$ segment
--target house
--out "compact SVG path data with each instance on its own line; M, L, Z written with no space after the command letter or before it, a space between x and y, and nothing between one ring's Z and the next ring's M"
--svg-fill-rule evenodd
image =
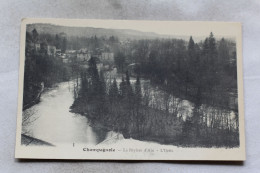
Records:
M69 63L71 59L70 60L70 56L64 53L61 53L61 55L57 55L57 57L61 59L63 63Z
M81 49L76 52L78 53L85 53L89 52L87 48L81 48Z
M68 54L76 54L78 52L75 50L66 50L65 53Z
M82 62L88 62L91 57L91 55L90 51L87 50L87 48L83 48L79 50L76 52L77 61Z
M50 55L55 56L56 54L56 48L57 47L53 46L48 45L47 48L47 54Z
M35 43L34 46L35 51L38 52L39 52L41 48L40 43Z
M50 56L55 56L56 54L56 47L54 46L48 45L47 41L45 39L40 45L40 52L43 53L44 53Z
M64 58L62 59L63 63L68 63L69 61L69 59L68 58Z
M113 63L114 61L114 53L108 52L105 52L101 53L100 61L101 60L103 62L108 62Z
M91 54L87 52L86 53L82 52L78 53L77 54L77 60L80 62L88 62L91 57Z
M56 54L57 56L61 56L61 49L56 49Z
M82 59L80 59L80 55L78 53L77 55L81 61L79 65L83 68L87 68L85 69L89 68L89 62L92 57L95 61L96 63L96 65L98 70L100 71L101 68L102 70L103 65L100 61L99 57L96 55L90 56L90 55L86 57L89 59L84 59L84 61L82 61ZM83 56L82 53L81 55Z
M27 48L32 51L33 50L37 52L39 52L41 48L40 44L38 43L28 42L30 43L26 43Z

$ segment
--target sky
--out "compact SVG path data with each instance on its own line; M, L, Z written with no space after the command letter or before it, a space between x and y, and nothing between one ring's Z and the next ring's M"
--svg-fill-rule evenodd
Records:
M210 31L214 33L214 35L233 37L234 36L241 36L241 23L213 22L198 22L192 21L194 22L186 21L158 21L124 20L107 20L85 19L24 19L25 24L32 23L47 23L65 26L89 27L99 28L120 29L129 29L141 31L146 32L153 32L158 34L169 35L177 35L184 36L182 35L202 36L209 35Z

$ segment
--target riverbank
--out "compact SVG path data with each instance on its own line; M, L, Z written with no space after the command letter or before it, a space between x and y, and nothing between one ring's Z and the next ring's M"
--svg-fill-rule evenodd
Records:
M96 102L84 102L78 98L76 99L71 107L71 112L79 114L87 118L93 128L102 129L106 131L114 131L123 135L124 139L130 139L130 138L141 141L151 142L155 142L162 144L172 145L182 147L203 147L207 148L216 147L216 148L223 147L231 148L239 146L239 135L238 131L229 129L228 128L222 129L214 128L210 125L199 123L201 121L196 117L202 117L203 114L210 116L218 111L211 108L206 109L204 105L200 107L194 108L190 114L186 116L186 120L184 120L180 113L185 113L185 111L178 110L175 115L164 110L155 109L148 106L141 105L137 108L129 109L127 103L118 102L109 106L109 100L105 101L106 104L101 109L105 108L106 112L100 113L101 107L96 106ZM226 116L230 114L222 112L221 115Z
M22 134L21 137L21 144L27 146L54 146L54 145L45 141L29 136L28 136L24 134Z

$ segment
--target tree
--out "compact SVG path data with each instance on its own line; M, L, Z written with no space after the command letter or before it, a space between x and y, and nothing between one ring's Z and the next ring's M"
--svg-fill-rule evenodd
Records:
M113 103L117 101L118 97L118 88L117 83L115 77L111 86L110 85L109 93L109 97L111 102Z
M189 45L188 43L188 47L189 55L191 52L192 54L195 48L195 44L193 40L192 36L190 36Z
M215 56L217 53L216 45L216 41L214 36L212 32L211 32L209 37L208 40L209 53L211 56ZM214 58L216 57L211 57Z
M118 42L118 38L114 36L110 36L109 38L109 42L113 44L117 42Z
M156 75L157 75L159 70L158 69L157 59L158 55L158 51L154 50L152 50L149 55L149 59L148 64L149 62L148 67L150 76L152 81L155 81L156 79Z
M209 40L210 39L206 38L203 44L203 48L202 53L203 55L207 56L209 52Z
M124 71L125 65L125 55L120 51L117 55L116 57L115 55L115 61L114 59L116 66L117 66L119 71L122 72Z
M195 44L191 35L190 38L188 45L188 52L187 59L184 63L184 76L183 74L184 78L185 90L185 95L189 94L188 93L188 87L190 83L192 80L192 75L194 75L195 70L196 66L196 62L195 57L196 57L195 48Z
M39 35L36 29L34 28L32 32L32 39L35 44L38 40L39 38Z
M105 96L106 94L106 82L105 81L104 74L103 70L100 70L100 76L99 74L100 80L100 88L99 92L101 96Z
M220 64L221 62L221 65L227 64L227 61L228 63L230 59L229 55L229 51L226 40L225 40L223 37L219 43L218 50L218 59Z
M56 34L55 39L55 46L58 50L59 49L61 48L60 37L59 38L58 34Z
M88 72L90 79L90 94L91 98L96 98L98 95L100 83L98 71L96 64L96 61L94 57L91 57L89 61L89 67Z
M130 79L128 71L126 71L126 83L129 87L130 83Z
M136 49L134 57L135 57L135 59L136 63L140 64L140 69L144 74L148 74L149 70L147 64L148 60L149 48L149 41L147 40L139 40L136 45L135 49Z
M208 38L207 46L207 50L208 62L211 69L211 71L215 72L216 69L217 55L216 41L214 36L212 32L211 32Z
M209 37L208 39L209 55L208 55L210 59L209 60L209 64L208 64L210 69L208 71L209 76L208 81L209 79L209 87L211 91L213 86L214 88L217 84L219 80L218 77L219 77L217 73L218 73L218 66L216 62L217 62L217 54L216 41L214 36L212 32L211 32Z
M81 84L80 95L84 101L85 100L86 100L88 96L88 81L86 77L86 72L82 72L81 75Z
M130 79L128 71L126 73L126 83L127 97L130 105L129 106L133 104L132 102L133 100L133 95L134 95L132 87L130 81Z
M195 44L192 37L191 36L189 41L188 48L188 60L187 64L188 64L186 69L188 70L188 77L186 81L188 81L192 86L197 87L200 85L201 75L200 64L201 66L200 60L201 62L200 55L200 48L198 44L197 43ZM206 45L205 45L206 47L208 46Z
M137 108L139 108L139 106L141 103L142 99L141 86L139 76L138 74L135 85L135 103Z
M142 98L141 87L139 76L138 74L136 80L135 84L135 88L134 103L135 107L134 107L136 112L135 113L135 118L137 129L140 133L140 126L142 122L143 119L143 115L139 113L141 112L139 111L141 107Z
M124 76L122 76L122 80L120 84L119 91L120 96L121 94L121 98L125 98L126 96L126 83L124 79Z
M61 50L62 53L66 53L65 52L67 48L67 40L65 36L62 41Z
M94 53L98 53L97 47L98 49L100 47L100 43L99 38L95 35L93 39L93 45Z

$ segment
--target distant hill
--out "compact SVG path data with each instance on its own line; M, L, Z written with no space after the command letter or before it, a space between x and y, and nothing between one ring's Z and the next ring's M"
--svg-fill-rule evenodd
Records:
M182 36L178 35L164 35L151 32L144 32L135 30L127 29L107 29L103 28L83 27L76 27L64 26L49 24L44 24L38 23L40 24L28 24L27 27L27 31L31 32L34 28L39 32L37 33L44 33L57 34L64 33L69 37L73 36L84 37L88 37L95 36L99 37L104 36L108 37L113 36L117 36L120 40L133 39L148 39L165 38L169 38L182 39L188 41L190 37L190 35L186 35ZM205 36L193 36L193 41L198 42L205 39L209 34L209 33ZM215 34L215 36L217 40L222 38L222 36L216 36ZM229 38L227 39L231 39L233 38Z
M37 33L48 33L53 34L66 33L67 36L89 37L94 36L96 35L97 37L106 36L108 37L113 36L117 36L120 40L133 39L145 39L166 38L173 38L173 36L162 35L151 32L143 32L135 30L125 29L107 29L103 28L83 27L79 27L61 26L50 24L28 24L27 27L27 31L31 32L34 28L39 32Z

